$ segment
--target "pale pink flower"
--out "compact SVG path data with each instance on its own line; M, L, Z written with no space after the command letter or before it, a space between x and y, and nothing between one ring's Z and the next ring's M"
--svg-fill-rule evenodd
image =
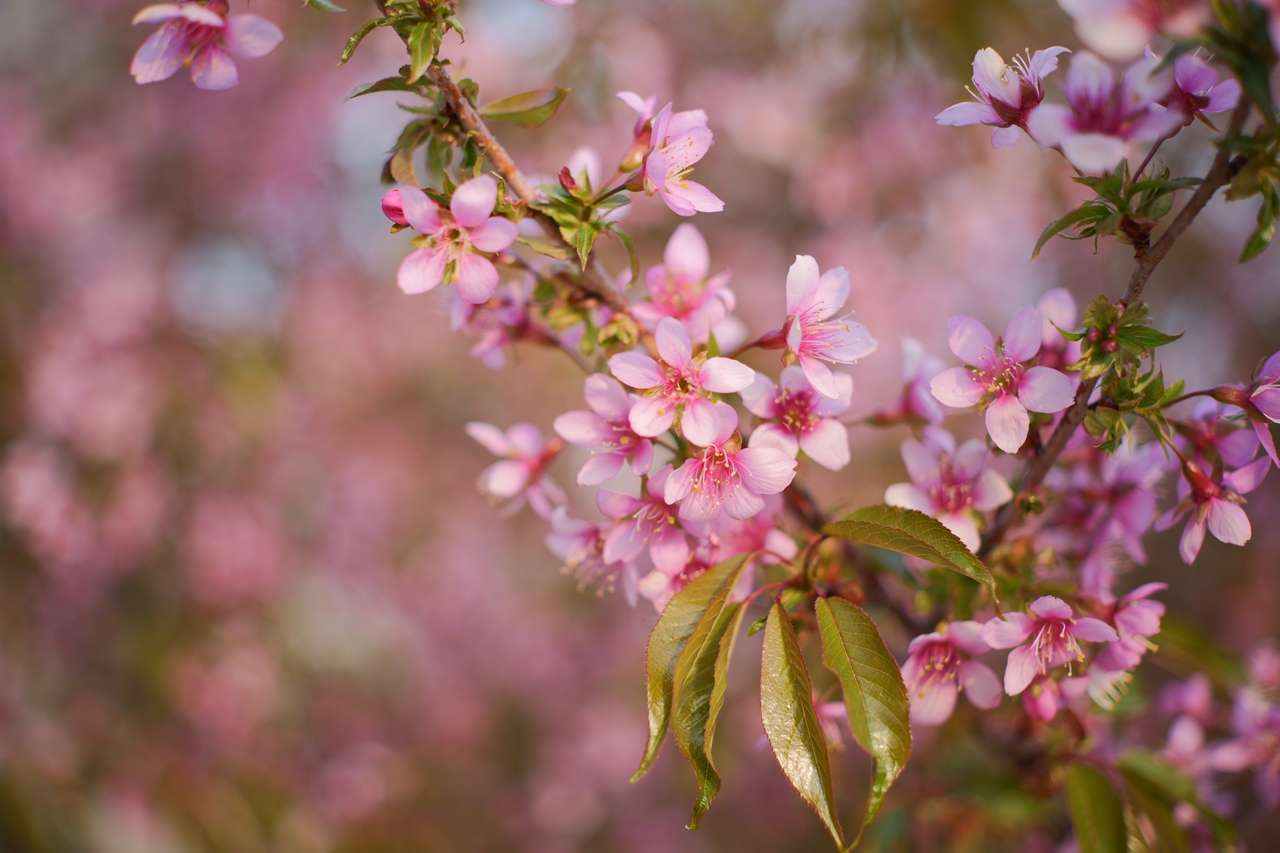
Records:
M849 295L849 279L847 271L841 266L820 274L816 260L812 256L800 255L789 269L786 285L786 303L787 319L783 329L786 345L784 360L789 364L797 362L812 385L820 394L832 398L838 397L839 391L833 375L823 361L851 364L875 351L877 343L861 325L850 320L848 315L833 317L843 306Z
M780 379L781 390L764 374L757 373L753 384L740 393L747 409L764 421L752 433L750 443L751 447L774 447L785 452L794 459L802 449L814 462L831 470L840 470L850 462L847 428L835 418L846 411L851 404L853 381L846 373L833 374L838 393L835 399L818 394L799 367L793 365L783 369Z
M1064 665L1071 666L1085 660L1079 642L1116 642L1119 638L1114 628L1099 619L1088 617L1075 618L1071 606L1054 596L1042 596L1030 605L1031 615L1019 612L1009 613L1003 620L998 618L987 622L982 637L993 649L1011 648L1004 676L1005 691L1010 695L1017 695L1026 689L1037 675L1046 676L1048 671Z
M1044 147L1059 149L1070 163L1082 172L1095 175L1109 173L1128 155L1130 141L1151 142L1175 134L1183 125L1186 116L1175 109L1159 109L1156 104L1168 95L1173 85L1173 75L1169 70L1159 71L1159 59L1143 59L1131 66L1118 83L1111 68L1094 54L1081 52L1074 56L1066 73L1064 89L1069 105L1043 103L1032 112L1027 121L1028 134Z
M1074 384L1065 374L1048 367L1026 365L1040 351L1042 338L1043 320L1036 306L1027 305L1011 319L1002 338L997 342L985 325L970 317L954 316L948 322L950 350L967 365L946 370L934 377L930 385L934 396L947 407L964 408L986 402L985 420L988 432L997 447L1008 453L1016 453L1026 440L1030 421L1028 412L1055 413L1070 406L1074 399Z
M646 127L656 112L657 96L653 95L647 98L643 98L636 93L628 91L616 92L616 96L638 113L634 130L635 136L640 137L646 134ZM690 111L695 117L701 114L702 123L705 124L705 114L701 111Z
M605 554L607 536L616 528L612 525L602 525L568 517L566 506L557 506L549 519L553 530L544 539L550 551L563 561L564 571L577 577L579 591L595 584L601 593L614 590L617 581L621 579L626 600L633 607L637 601L638 571L634 562L622 559L611 559Z
M555 340L529 319L528 306L533 284L532 277L521 281L512 281L501 287L486 303L476 304L468 301L455 291L450 306L451 328L455 331L465 331L479 338L469 351L470 355L494 370L505 367L507 359L506 351L520 341L530 341L557 346Z
M774 448L744 448L737 430L738 416L732 406L722 402L712 403L707 417L690 418L687 413L684 422L684 435L689 442L702 450L697 456L686 461L666 482L664 497L667 503L680 503L679 517L698 521L708 521L719 517L723 511L733 518L747 519L766 508L762 496L782 492L794 479L796 462L785 453Z
M1018 128L1025 129L1028 114L1041 102L1045 94L1043 78L1057 69L1059 54L1071 52L1062 46L1038 51L1026 59L1018 55L1014 56L1015 67L1009 67L994 49L987 47L977 52L973 62L973 89L969 90L976 101L953 105L935 116L939 126L962 126L980 124L995 126L991 140L994 149L1016 144Z
M1229 469L1243 467L1256 457L1260 442L1254 430L1246 427L1246 423L1239 408L1210 399L1201 399L1196 402L1188 418L1175 420L1174 425L1181 445L1203 469L1211 469L1219 462Z
M737 519L724 513L717 521L707 524L685 521L686 529L702 538L713 562L720 562L738 554L750 552L761 552L758 561L761 565L772 565L792 560L799 551L795 539L778 527L778 520L784 505L780 494L764 495L765 509L747 519ZM744 574L744 584L749 580Z
M1173 715L1187 715L1205 725L1211 725L1217 716L1217 709L1214 701L1212 681L1203 673L1195 673L1182 682L1171 682L1162 687L1159 696L1159 706L1163 712Z
M625 462L630 460L632 473L639 477L648 473L653 461L653 442L638 435L630 426L629 415L638 398L628 393L617 380L603 374L594 374L585 380L584 394L591 411L576 411L563 414L556 418L553 426L559 436L574 445L592 450L595 455L580 470L576 481L583 486L593 486L611 479L618 474Z
M559 438L545 442L537 427L528 423L517 423L505 432L489 424L472 421L466 425L466 433L493 453L504 458L490 466L480 475L477 484L480 490L500 505L505 513L514 513L527 501L536 513L545 518L550 518L555 508L567 502L564 493L545 473L545 467L563 446Z
M199 89L221 90L236 86L239 81L237 69L227 50L250 58L269 54L284 37L277 26L256 15L228 15L229 6L226 0L211 0L205 5L194 2L156 4L145 7L134 16L132 24L164 22L140 47L133 58L130 73L139 84L161 81L173 76L184 64L190 64L192 80Z
M631 409L629 419L632 429L641 436L653 437L669 430L674 424L678 407L683 406L681 429L687 430L690 420L711 421L712 403L702 395L709 393L735 393L749 386L754 379L755 371L740 362L722 357L708 358L705 352L694 356L691 340L683 325L675 318L665 317L657 325L655 343L662 362L638 352L620 353L609 360L610 371L626 386L649 391Z
M989 451L983 442L971 439L957 448L951 434L940 428L927 427L922 441L907 439L900 448L912 483L891 484L885 491L885 502L890 505L915 509L938 519L972 551L976 551L980 543L978 524L982 512L993 510L1013 499L1013 492L1000 474L988 467L991 460Z
M987 665L967 658L987 653L991 647L982 639L983 625L972 621L950 622L944 631L917 636L908 646L909 656L901 668L910 702L910 718L914 724L932 726L945 722L953 712L958 693L962 688L971 703L980 709L992 709L1001 702L1001 687L995 674Z
M1114 61L1130 60L1141 55L1144 48L1158 32L1172 36L1187 37L1195 35L1208 19L1208 4L1202 0L1059 0L1059 4L1075 21L1077 34L1089 48Z
M941 425L945 417L944 409L931 392L930 385L933 378L945 368L938 358L928 355L922 343L913 338L905 336L902 340L902 355L901 376L903 388L899 398L892 404L875 412L868 420L877 425L888 425L903 422L909 423L922 421L935 426Z
M1165 611L1165 604L1150 599L1151 595L1169 588L1163 583L1149 583L1141 586L1122 597L1108 608L1107 620L1116 628L1119 639L1100 652L1095 659L1095 666L1106 671L1130 671L1136 668L1145 654L1153 645L1146 639L1159 633L1161 618Z
M1264 361L1255 371L1252 381L1248 386L1234 385L1221 386L1213 390L1214 399L1242 408L1248 416L1256 435L1268 455L1276 465L1280 467L1280 460L1269 424L1280 423L1280 351Z
M667 104L652 120L651 145L643 165L645 193L649 195L658 194L672 211L682 216L691 216L698 212L717 212L723 210L725 204L702 184L687 180L693 165L703 158L713 142L713 134L706 125L707 119L705 112L697 110L672 114L672 104Z
M1239 690L1236 695L1231 720L1233 739L1213 745L1210 751L1209 760L1214 769L1225 772L1240 772L1251 768L1255 770L1255 790L1259 798L1268 809L1280 806L1280 706L1268 700L1265 692L1252 684Z
M660 615L672 597L709 568L713 564L705 553L695 552L686 563L673 573L669 573L657 568L640 579L638 586L639 595L651 601Z
M1155 529L1161 531L1169 529L1190 511L1190 515L1180 540L1179 553L1186 564L1193 564L1204 541L1206 530L1226 544L1245 545L1252 535L1249 519L1240 504L1244 502L1243 496L1259 486L1271 466L1271 460L1264 457L1234 471L1224 474L1217 480L1206 474L1194 461L1184 461L1182 465L1183 478L1178 483L1179 502L1156 520Z
M1070 292L1063 288L1055 288L1046 292L1036 304L1043 319L1042 340L1038 361L1038 365L1061 370L1078 361L1082 354L1079 341L1068 341L1059 331L1073 331L1079 315L1078 308Z
M491 175L482 175L460 184L453 193L448 210L441 208L420 189L408 186L388 192L383 200L383 211L393 222L409 224L424 236L416 239L426 244L407 255L398 270L398 285L407 294L425 293L449 280L456 281L459 295L470 303L481 304L493 297L498 287L498 273L492 261L481 253L501 252L513 243L517 235L517 226L508 219L491 215L497 203L498 183Z
M694 344L707 344L712 330L736 307L736 296L728 286L730 273L726 271L709 277L710 259L706 241L695 226L685 222L676 228L666 246L663 257L664 263L649 269L644 277L648 298L632 306L632 314L652 331L665 316L675 318L683 325Z
M1209 124L1203 115L1223 112L1236 106L1242 91L1241 83L1232 77L1222 81L1219 74L1206 60L1195 54L1184 54L1176 59L1174 65L1174 84L1162 105L1183 115L1187 124L1198 118ZM1148 46L1146 52L1147 58L1156 58Z
M666 502L664 496L666 484L672 472L671 466L665 465L650 477L645 488L646 497L640 498L602 488L597 493L597 505L604 515L618 522L609 532L604 542L603 555L606 560L612 562L635 560L647 545L650 557L656 569L670 576L678 574L688 561L691 550L686 535L677 522L677 507Z

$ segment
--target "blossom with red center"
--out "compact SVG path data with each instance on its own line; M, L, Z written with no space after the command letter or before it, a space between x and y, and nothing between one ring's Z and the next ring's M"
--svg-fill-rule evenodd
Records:
M1214 477L1207 475L1195 461L1184 460L1182 464L1183 478L1177 483L1179 502L1156 520L1155 529L1161 531L1169 529L1186 515L1191 513L1179 543L1179 553L1186 564L1193 564L1204 541L1206 530L1226 544L1243 545L1248 542L1252 534L1250 522L1241 505L1245 502L1243 497L1260 485L1271 465L1271 460L1263 457L1237 470Z
M1219 463L1229 469L1244 467L1256 457L1260 443L1259 438L1253 429L1246 428L1247 421L1239 408L1210 399L1201 399L1195 404L1188 418L1172 421L1182 448L1202 469L1211 469Z
M480 490L502 506L504 513L514 513L527 501L537 514L550 519L555 508L567 502L564 493L545 473L545 467L564 445L558 438L544 442L541 432L533 424L517 423L505 432L490 424L473 422L466 425L466 433L493 453L504 458L485 469L477 482Z
M968 659L967 655L980 655L990 651L990 646L982 639L983 625L972 621L959 621L948 624L944 631L918 636L908 645L909 657L901 668L910 703L910 718L913 723L921 725L938 725L946 721L953 712L958 693L962 688L970 702L980 709L996 708L1001 699L1000 684L994 672L985 664Z
M704 157L713 142L713 134L707 126L706 112L698 110L673 113L669 102L652 120L649 150L644 159L643 170L643 182L646 195L658 194L672 211L682 216L691 216L698 212L717 212L723 210L725 203L704 186L688 179L694 165Z
M1213 389L1212 396L1219 401L1242 408L1248 416L1256 435L1269 456L1276 465L1280 467L1280 460L1269 424L1280 423L1280 351L1264 361L1255 371L1252 381L1248 386L1226 385Z
M534 282L531 277L522 281L513 281L502 287L486 302L478 305L465 300L455 290L450 305L451 328L455 331L465 331L479 337L468 354L478 359L491 369L502 369L506 364L506 350L517 342L530 341L551 345L558 343L547 332L531 322L527 308Z
M409 187L388 191L382 202L383 213L394 223L410 225L422 235L413 242L418 248L404 259L398 271L398 285L408 295L423 293L449 281L456 281L459 295L468 302L480 305L493 297L500 282L493 262L481 253L500 252L510 246L518 235L516 225L506 218L491 215L497 203L498 183L491 175L482 175L460 184L454 191L447 210L441 207L420 189Z
M722 357L708 358L705 352L694 357L691 339L682 324L674 318L666 317L656 326L655 341L661 363L642 353L634 352L615 355L609 361L610 370L625 386L648 391L631 409L628 419L633 430L641 436L653 437L669 430L675 422L678 407L683 407L681 428L687 430L690 419L710 422L713 403L703 395L709 393L736 393L749 386L754 379L755 371L740 362Z
M1077 34L1089 48L1112 60L1121 61L1136 58L1157 33L1178 37L1193 37L1209 19L1208 3L1203 0L1059 0L1059 4L1075 22Z
M168 79L184 65L190 65L192 80L199 89L222 90L239 84L238 71L227 51L250 57L259 57L270 53L284 37L277 26L256 15L228 15L229 6L226 0L211 0L205 5L194 2L156 4L145 7L134 16L132 23L164 23L140 46L133 59L130 72L137 83L144 84Z
M1122 597L1108 607L1107 619L1116 628L1119 639L1097 655L1095 665L1100 669L1113 672L1134 670L1146 653L1153 648L1148 638L1159 633L1161 618L1166 610L1164 604L1150 599L1151 595L1169 588L1163 583L1147 583Z
M747 519L765 509L764 495L780 493L790 484L795 474L796 461L777 448L755 447L743 448L741 437L737 430L738 416L732 406L722 402L710 404L709 417L693 419L686 414L684 425L685 438L702 451L687 461L666 481L664 496L667 503L680 505L679 518L697 521L710 521L725 513L734 518Z
M1222 80L1218 72L1207 61L1195 54L1183 54L1176 59L1174 65L1174 83L1162 105L1183 115L1186 125L1198 118L1207 125L1214 126L1203 116L1227 111L1235 107L1242 92L1242 87L1239 81L1233 78ZM1156 58L1148 46L1145 53L1148 58Z
M671 466L665 465L649 478L645 488L645 498L636 498L626 494L602 488L597 493L597 505L604 515L618 522L610 531L604 542L603 553L607 562L631 561L637 558L647 545L650 557L656 569L670 576L676 575L687 563L691 551L686 535L678 525L677 508L665 501L664 494L666 483L672 472Z
M801 449L815 462L831 470L840 470L850 462L847 428L835 418L846 411L851 404L853 381L847 374L833 374L839 396L832 398L818 394L798 366L785 367L780 378L781 390L763 374L757 374L753 384L740 393L747 409L765 421L751 434L751 447L774 447L787 453L794 459Z
M649 298L632 306L632 315L652 331L665 316L675 318L684 326L694 344L706 344L716 324L721 323L736 306L736 296L728 286L730 275L727 271L709 277L710 259L707 244L695 226L685 223L676 228L665 248L662 264L648 270L644 279Z
M931 389L935 397L945 405L957 408L985 404L985 420L988 432L997 447L1008 453L1017 453L1026 439L1030 423L1029 412L1055 413L1070 406L1074 399L1074 384L1065 374L1048 367L1027 364L1039 353L1042 341L1043 319L1036 306L1027 305L1011 318L1002 339L996 340L986 326L972 317L954 316L948 322L949 346L966 366L947 369L932 378Z
M851 364L875 351L878 342L859 324L848 319L850 315L833 317L843 306L849 295L849 279L847 271L841 266L820 274L816 260L812 256L800 255L788 271L786 286L786 304L787 318L783 330L786 348L783 360L788 364L798 362L808 380L819 393L829 398L837 398L840 394L833 375L823 361Z
M639 594L652 602L657 612L661 614L673 596L708 569L713 563L705 554L700 551L691 555L686 563L673 572L669 573L657 568L640 579L638 587Z
M885 493L885 502L890 505L915 509L938 519L972 551L976 551L981 540L977 523L981 518L980 513L998 508L1013 497L1013 493L1001 474L987 467L992 456L983 442L971 439L957 448L951 434L937 427L927 427L922 441L907 439L900 448L912 483L900 483L889 486Z
M1114 628L1099 619L1088 617L1075 618L1071 606L1055 596L1042 596L1030 605L1031 615L1018 612L986 622L982 638L994 649L1011 648L1004 676L1005 691L1010 695L1018 695L1028 688L1037 675L1044 676L1052 669L1065 665L1070 669L1072 665L1083 662L1084 655L1079 642L1116 642L1119 638Z
M557 417L553 426L559 436L572 444L592 450L595 455L580 470L577 479L579 485L588 486L597 485L615 477L629 459L632 473L639 477L648 473L653 461L653 442L638 435L630 426L629 415L638 398L627 393L618 381L604 374L594 374L585 380L584 394L591 411L568 412Z
M963 126L975 124L994 126L991 142L994 149L1016 144L1018 128L1025 129L1027 117L1045 95L1043 78L1057 69L1059 54L1071 52L1063 47L1051 47L1026 57L1014 55L1014 67L1009 67L994 49L987 47L977 52L973 62L973 89L969 90L976 101L953 105L936 116L939 126Z

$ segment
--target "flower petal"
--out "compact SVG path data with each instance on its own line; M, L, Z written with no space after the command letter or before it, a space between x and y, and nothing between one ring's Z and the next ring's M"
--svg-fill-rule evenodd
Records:
M839 389L836 384L832 372L827 366L817 359L801 353L798 358L799 365L812 386L820 394L829 398L837 398L839 394Z
M134 55L130 71L136 82L142 84L156 82L170 78L182 65L190 48L190 44L183 34L182 24L170 23L161 27L151 34Z
M1068 407L1074 402L1075 394L1074 384L1069 377L1055 369L1041 366L1035 366L1026 370L1018 384L1018 398L1024 407L1030 411L1045 413L1056 413Z
M1004 675L1004 687L1007 694L1013 696L1023 692L1040 672L1040 665L1035 653L1029 645L1020 645L1009 654Z
M1087 642L1117 642L1119 638L1114 628L1101 620L1090 617L1083 617L1076 620L1069 630L1074 637Z
M990 646L995 649L1012 648L1021 644L1030 636L1034 627L1034 620L1025 613L1014 612L1006 614L1003 620L998 618L990 620L984 625L982 638Z
M587 487L594 486L612 479L620 472L625 461L624 454L616 452L595 455L584 464L577 476L578 485Z
M450 210L455 221L460 225L467 228L477 228L489 218L496 204L498 187L496 180L491 175L482 175L464 182L456 188L450 201Z
M957 103L941 112L934 118L939 126L965 126L979 124L995 125L1004 123L995 109L988 104L974 101Z
M572 411L560 415L553 421L553 429L564 440L579 447L590 448L600 448L612 435L612 431L607 423L598 415L592 412L580 411Z
M1185 527L1179 543L1179 553L1185 563L1189 565L1193 565L1203 544L1206 531L1206 522L1193 514Z
M703 388L714 393L736 393L751 386L756 375L754 370L738 361L722 357L714 357L707 360L698 373L698 380Z
M458 293L466 302L479 305L487 302L497 291L499 279L496 267L490 260L479 255L463 254L457 262L456 282Z
M967 365L984 366L993 359L995 344L994 337L984 324L971 317L961 315L951 317L948 321L948 342L952 352Z
M741 390L740 395L744 405L748 411L763 419L773 418L779 412L776 404L778 389L765 373L755 372L752 384Z
M507 219L500 217L490 217L470 232L468 239L473 247L483 252L498 252L506 249L515 241L517 234L517 226Z
M985 414L985 421L988 432L996 446L1007 453L1014 454L1021 448L1027 437L1029 426L1029 416L1025 407L1012 395L1000 395L988 407Z
M642 353L631 352L614 355L608 362L609 368L613 375L624 384L632 388L645 389L657 387L665 381L665 373L654 359Z
M1218 539L1226 544L1243 545L1251 539L1251 526L1248 518L1242 507L1232 502L1218 499L1211 499L1207 519L1208 530ZM1268 460L1264 459L1260 461L1270 464Z
M642 397L631 410L629 414L629 425L639 436L654 437L660 435L670 429L675 419L675 403L667 398L658 396Z
M687 366L692 356L692 344L687 332L679 321L671 317L665 317L659 323L655 332L655 341L659 354L663 361L672 366L681 369Z
M808 432L802 433L800 439L800 448L816 463L832 471L842 470L851 461L847 429L844 425L831 418L823 418Z
M796 437L786 428L778 424L764 423L757 427L750 437L750 447L767 447L777 449L787 454L792 458L796 457L800 449L800 445Z
M696 227L688 223L683 223L675 229L665 248L663 257L664 265L673 275L693 281L700 281L707 276L710 266L709 251L706 241Z
M966 408L977 404L985 394L985 386L976 378L975 374L963 367L954 367L943 371L934 376L929 386L934 397L940 402L953 408Z
M791 483L795 476L796 460L779 450L771 448L761 448L750 447L740 450L734 457L734 461L741 475L743 485L759 495L777 494L781 492Z
M916 725L929 726L939 725L947 720L953 712L958 693L958 688L954 680L948 678L938 680L926 681L921 689L913 689L909 696L910 706L909 714L911 722Z
M270 53L283 39L283 34L277 25L255 15L243 14L228 16L223 32L223 40L229 50L248 57L259 57Z
M219 91L236 86L239 82L237 69L234 62L226 51L211 43L197 53L192 61L191 76L196 87L204 90Z
M397 279L398 285L403 292L410 295L424 293L433 289L441 283L447 264L445 253L435 248L422 248L414 251L403 260L398 270Z
M962 661L957 668L958 681L970 703L981 709L992 709L999 705L1002 698L1001 685L992 669L979 661Z
M820 277L817 261L811 256L799 254L788 272L786 286L786 314L797 315L810 308L816 295Z
M465 427L466 433L476 441L497 456L507 456L512 452L513 447L506 433L495 426L481 422L470 422Z

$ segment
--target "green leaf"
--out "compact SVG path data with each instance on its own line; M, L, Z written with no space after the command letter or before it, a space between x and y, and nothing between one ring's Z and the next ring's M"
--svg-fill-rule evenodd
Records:
M553 242L539 238L533 238L517 237L517 242L527 246L537 253L562 261L569 261L574 255L574 250L560 242Z
M855 738L875 760L875 776L863 826L874 820L888 790L905 767L911 748L908 695L898 665L885 646L873 620L860 608L844 599L819 597L815 605L822 646L824 666L837 676L841 684L850 725Z
M304 0L305 5L324 11L338 13L344 12L347 10L327 0Z
M630 283L634 284L638 282L640 277L640 261L631 237L623 231L614 226L610 226L610 231L618 237L627 251L630 267L631 276Z
M1148 350L1167 345L1178 340L1184 333L1176 335L1169 335L1149 326L1125 326L1118 333L1116 337L1123 342L1130 343L1143 349Z
M949 530L935 519L917 510L881 505L859 509L840 521L827 525L823 532L830 535L883 548L924 559L967 576L986 586L998 613L999 605L994 579L985 565Z
M590 253L595 241L599 238L603 227L597 222L584 222L577 228L574 241L576 249L582 268L586 268Z
M421 187L421 184L417 178L414 163L415 148L395 150L389 162L390 173L396 182L410 186Z
M1104 775L1086 764L1074 763L1066 769L1066 798L1080 853L1126 853L1127 847L1123 806L1118 794Z
M630 780L634 783L643 777L653 765L666 734L671 714L674 674L679 657L702 616L714 598L731 580L735 581L751 554L743 554L709 568L673 597L664 609L649 638L646 657L647 677L647 700L649 715L649 740L640 766Z
M1089 222L1095 222L1104 218L1110 213L1106 207L1091 202L1087 202L1080 207L1048 225L1041 234L1033 250L1032 260L1036 259L1044 245L1054 236L1072 227Z
M553 116L570 90L563 88L548 88L518 94L488 105L479 110L480 115L486 118L512 123L527 128L538 128Z
M1244 263L1249 261L1256 257L1266 250L1273 241L1276 233L1276 221L1272 219L1268 221L1260 221L1258 225L1246 243L1242 251L1239 262Z
M818 814L839 847L844 850L844 838L835 809L826 741L812 701L812 684L790 618L780 602L775 601L767 618L762 657L761 680L761 710L765 730L776 757L784 773L801 796Z
M688 828L696 830L703 815L720 789L721 781L711 757L711 736L714 732L715 717L723 703L724 684L728 663L727 655L721 667L722 644L727 643L731 650L734 639L725 635L740 626L742 604L727 602L734 585L726 584L717 594L699 621L678 660L674 672L671 723L677 746L693 767L699 783L700 791ZM713 705L713 693L718 685L720 702Z
M1121 413L1114 408L1098 406L1098 408L1090 411L1086 414L1083 424L1089 435L1096 437L1106 434L1120 419Z
M388 91L401 91L416 92L417 89L399 76L384 78L372 83L363 84L357 87L343 100L346 101L367 94Z
M394 17L386 17L367 21L351 36L341 54L339 65L345 64L351 57L362 40L376 28L384 26L393 25L398 19Z
M414 26L406 42L410 57L410 69L408 80L411 83L419 79L425 74L439 47L442 35L439 25L430 21L422 21Z

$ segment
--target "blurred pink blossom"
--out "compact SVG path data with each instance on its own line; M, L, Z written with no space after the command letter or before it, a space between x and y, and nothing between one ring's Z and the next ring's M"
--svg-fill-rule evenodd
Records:
M1009 67L995 50L988 47L978 51L973 62L973 83L976 91L970 90L976 101L953 105L936 116L938 124L946 126L960 126L979 124L996 126L991 138L993 148L1002 148L1016 143L1018 129L1025 130L1028 115L1041 101L1045 95L1043 78L1057 69L1059 54L1071 52L1063 47L1054 47L1038 51L1024 60L1022 56L1014 55L1015 67Z
M164 23L144 43L134 55L130 72L139 85L168 79L184 64L190 64L192 80L199 89L222 90L239 84L238 71L227 51L250 57L259 57L269 53L284 39L281 31L273 24L255 15L228 15L229 5L225 0L211 0L206 4L192 2L155 4L145 7L134 16L133 23Z

